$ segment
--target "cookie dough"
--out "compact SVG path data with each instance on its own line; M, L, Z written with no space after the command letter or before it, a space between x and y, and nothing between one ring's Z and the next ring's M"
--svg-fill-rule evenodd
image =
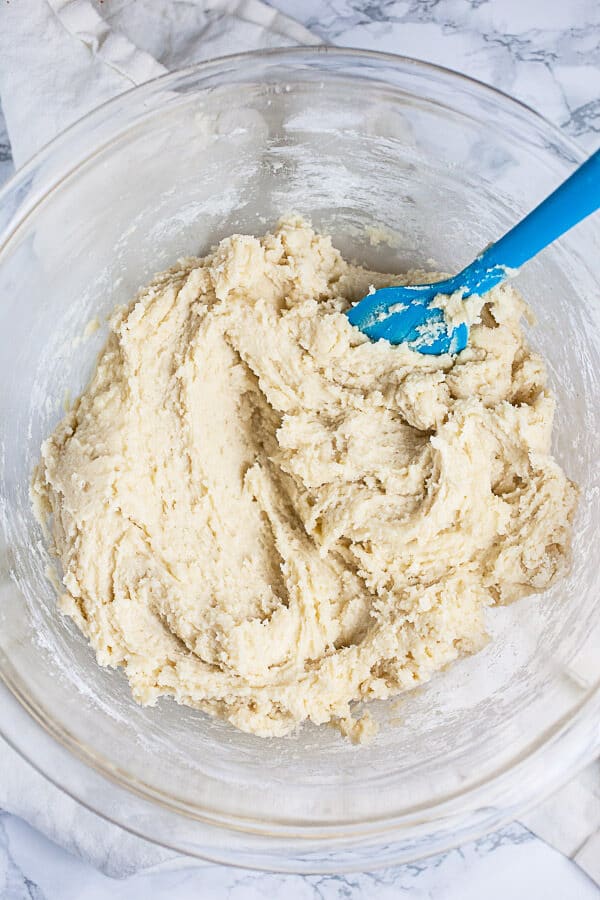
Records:
M565 569L577 490L549 453L554 401L547 388L543 361L525 342L520 325L527 306L510 284L492 290L464 351L457 356L423 356L403 346L371 342L349 324L343 312L373 286L432 280L432 273L411 272L399 277L366 271L345 261L329 240L294 217L260 239L239 234L225 240L206 258L187 258L159 276L112 319L110 336L88 388L44 445L32 489L40 517L50 522L54 551L61 563L65 591L59 603L91 641L101 665L124 666L135 700L148 705L166 694L260 736L287 735L302 722L332 723L358 740L373 730L354 701L387 698L421 684L458 657L478 651L486 642L485 608L546 589Z

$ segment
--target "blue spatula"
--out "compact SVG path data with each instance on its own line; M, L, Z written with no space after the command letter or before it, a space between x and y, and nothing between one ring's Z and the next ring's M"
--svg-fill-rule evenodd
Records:
M463 299L473 295L482 295L499 284L556 239L600 207L600 149L546 199L498 241L490 245L468 266L457 275L443 281L422 285L383 288L365 297L347 312L349 321L373 340L385 339L393 344L406 343L413 349L425 354L457 353L464 349L468 340L468 325L462 322L454 328L446 319L444 310L433 302L438 295L452 295L459 291Z

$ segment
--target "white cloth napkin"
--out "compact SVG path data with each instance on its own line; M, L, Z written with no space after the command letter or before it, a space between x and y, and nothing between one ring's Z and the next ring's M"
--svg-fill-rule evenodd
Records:
M322 42L302 25L257 0L109 0L13 0L0 10L0 94L15 165L19 166L59 132L99 104L133 86L169 71L205 59L244 50ZM190 865L190 860L130 835L92 814L53 786L0 740L0 807L21 816L46 835L110 875L123 877L150 866ZM596 764L522 819L525 825L553 846L575 859L600 885L600 766Z
M13 0L0 11L0 94L16 168L20 166L53 137L99 104L132 87L172 70L206 59L247 50L298 44L318 44L322 41L300 24L258 0L128 0L112 0L108 3L90 0Z
M520 817L520 821L535 834L573 860L600 886L600 761L597 760L544 802Z

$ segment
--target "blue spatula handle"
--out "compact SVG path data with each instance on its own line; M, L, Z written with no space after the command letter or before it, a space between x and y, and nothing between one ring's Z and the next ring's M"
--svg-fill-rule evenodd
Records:
M462 282L468 293L482 294L504 280L508 269L517 269L576 224L600 208L600 150L598 150L547 198L505 235L481 253L456 279Z

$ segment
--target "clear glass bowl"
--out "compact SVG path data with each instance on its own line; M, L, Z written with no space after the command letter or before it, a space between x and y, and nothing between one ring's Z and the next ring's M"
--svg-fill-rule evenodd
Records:
M583 156L562 134L529 109L489 88L443 69L390 55L320 48L243 55L209 62L141 87L101 107L47 147L11 181L0 196L1 521L0 670L8 689L0 693L0 722L5 737L50 779L94 810L146 838L187 853L244 866L310 872L372 868L437 852L500 824L568 778L600 749L599 480L599 296L600 220L593 217L527 267L517 279L539 318L530 338L549 360L551 381L558 398L554 452L582 489L571 576L545 595L489 611L490 646L397 701L372 705L381 730L373 745L354 747L329 728L306 727L289 739L259 739L164 698L154 709L135 705L122 672L100 668L76 626L56 612L45 541L29 507L28 484L42 441L62 415L65 391L75 395L85 386L106 333L105 316L157 272L185 253L198 253L232 231L262 232L288 210L305 214L349 256L386 271L433 259L440 270L457 270L563 179ZM381 224L396 234L391 246L372 239ZM85 324L96 315L104 325L84 340Z

